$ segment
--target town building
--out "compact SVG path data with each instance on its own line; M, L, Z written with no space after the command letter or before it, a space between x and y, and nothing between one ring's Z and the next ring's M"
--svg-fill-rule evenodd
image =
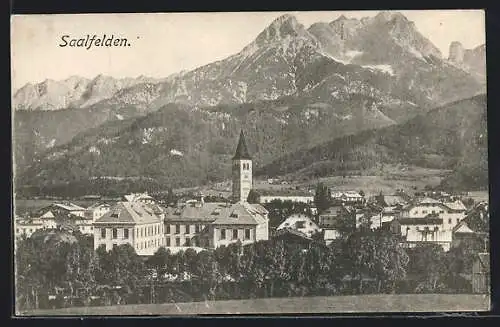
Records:
M304 214L293 214L284 220L275 230L278 231L285 229L291 229L299 232L307 236L307 237L311 237L316 234L321 233L321 228L308 216Z
M330 189L332 202L336 204L355 205L364 204L365 202L365 197L358 192L354 191L337 191L331 190Z
M246 202L229 203L206 203L202 200L174 208L166 208L165 220L165 233L166 247L191 247L214 248L239 241L243 244L247 244L262 240L268 240L268 223L267 210L258 204L250 204Z
M383 224L384 220L383 212L383 208L373 204L371 204L361 208L355 208L356 214L355 212L356 222L356 228L360 228L362 226L367 227L373 229L381 228Z
M35 214L35 216L41 216L50 211L53 215L57 217L61 217L73 215L75 216L84 217L85 211L86 209L70 202L64 201L66 202L55 202L43 208L38 210Z
M53 211L46 211L45 213L38 217L34 217L32 220L33 223L38 223L42 224L43 228L48 229L53 229L57 228L58 224L56 217L52 212Z
M453 229L461 220L465 218L466 209L462 202L458 200L453 202L443 202L430 198L424 198L403 208L399 217L398 217L391 222L391 229L395 232L400 233L403 237L405 241L405 246L412 247L421 242L430 242L440 244L446 252L448 251L451 245L453 234Z
M318 225L322 230L324 234L324 240L327 245L331 243L342 236L342 233L355 228L356 224L356 211L353 207L344 205L335 205L330 207L320 214L318 218Z
M375 196L377 204L383 207L390 207L403 206L408 204L407 200L401 195L385 195L381 194L377 196Z
M43 224L39 221L35 221L27 219L25 220L16 220L14 224L15 234L16 238L24 236L28 238L36 231L44 228Z
M273 239L281 241L287 244L294 244L299 246L305 250L310 247L311 243L322 243L321 241L310 236L305 235L305 234L294 229L285 228L283 229L277 230L273 236Z
M120 201L105 214L93 223L94 231L94 248L96 249L103 244L108 252L115 246L126 244L130 244L135 250L140 255L146 256L153 255L159 247L164 246L164 227L163 220L157 215L149 204L138 201Z
M314 204L314 196L311 192L298 190L256 190L259 195L259 203L263 204L270 203L277 200L284 202L288 201L291 202L295 202L307 204Z
M169 207L165 209L164 217L165 244L167 248L191 247L212 249L239 241L243 244L249 244L261 240L269 240L268 221L268 211L259 204L251 204L247 202L248 194L252 186L252 160L248 151L242 130L233 161L232 169L233 179L232 196L233 202L221 202L205 203L204 198L201 194L198 199L193 199L184 203L180 203L175 207Z
M94 221L101 217L111 209L111 204L102 202L98 202L93 205L87 208L84 213L84 218Z
M147 204L152 204L156 203L155 199L153 197L146 193L133 193L124 196L124 199L129 202L141 202Z
M15 219L15 236L25 235L26 237L30 237L34 232L41 229L45 230L56 229L60 228L65 223L70 222L76 219L82 219L82 216L77 216L71 212L79 213L79 211L74 211L66 210L67 206L65 204L62 208L59 203L55 203L41 209L31 215L22 219Z
M473 247L474 249L488 251L489 233L489 216L487 203L478 203L466 213L466 217L459 222L453 229L452 238L452 247L457 247L464 243L469 247Z
M94 221L93 219L85 217L80 217L76 216L71 220L71 224L83 234L94 234L93 230L94 228L94 224L93 226Z

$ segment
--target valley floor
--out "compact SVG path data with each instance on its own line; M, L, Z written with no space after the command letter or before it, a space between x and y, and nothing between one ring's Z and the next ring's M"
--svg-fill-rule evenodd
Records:
M416 191L422 191L427 186L435 186L439 185L442 179L450 171L446 170L433 169L411 166L387 166L382 169L372 169L360 172L350 172L350 176L334 176L324 177L317 179L312 179L303 182L290 180L287 184L270 184L265 180L255 180L254 185L254 189L259 190L274 191L279 192L285 190L296 190L297 188L302 190L315 189L316 184L320 182L339 191L353 190L358 191L363 190L366 196L377 195L381 192L384 194L393 194L398 189L402 189L409 193L413 193ZM206 194L215 194L229 195L231 188L230 180L215 187L195 188L201 190ZM186 191L189 189L185 189L181 191Z
M30 312L20 313L20 315L32 316L55 315L61 316L82 315L182 315L205 314L289 314L328 313L385 312L449 312L486 311L490 309L490 295L454 294L405 294L393 295L379 294L377 295L314 297L271 298L240 300L196 302L186 303L156 304L124 305L118 306L70 308L50 310L41 310Z

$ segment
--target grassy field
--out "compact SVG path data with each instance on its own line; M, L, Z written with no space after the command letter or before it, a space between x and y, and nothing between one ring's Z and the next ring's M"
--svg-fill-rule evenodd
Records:
M469 197L473 199L477 202L481 201L485 201L488 202L489 200L489 196L488 191L472 191L474 192L469 192Z
M409 295L371 295L351 296L317 297L274 298L241 300L217 301L182 303L129 305L100 307L69 308L50 310L41 310L18 314L24 316L32 316L55 315L61 316L84 315L184 315L207 314L275 314L346 313L393 312L449 312L486 311L490 310L490 297L486 295L449 294L445 295L439 294L413 294Z
M316 179L312 179L306 182L292 181L285 185L279 184L270 184L265 180L258 179L254 180L254 188L258 190L274 191L291 190L301 189L302 191L311 189L315 189L316 184L320 181L326 185L339 191L354 190L358 191L363 190L367 196L378 195L381 191L385 194L393 194L398 189L402 189L411 194L417 191L422 191L427 186L437 186L449 171L444 170L424 168L412 166L386 166L380 169L372 169L360 172L356 175L343 177L341 176L333 176ZM218 187L205 187L185 189L181 191L194 190L200 190L207 194L229 196L231 189L231 181L226 181L218 185Z

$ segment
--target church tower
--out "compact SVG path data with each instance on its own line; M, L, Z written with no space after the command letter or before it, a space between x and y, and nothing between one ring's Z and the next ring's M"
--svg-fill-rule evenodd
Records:
M232 170L232 190L233 200L237 202L246 202L253 183L252 170L252 160L248 151L244 135L243 130L241 130L239 140L235 154L232 160L233 161Z

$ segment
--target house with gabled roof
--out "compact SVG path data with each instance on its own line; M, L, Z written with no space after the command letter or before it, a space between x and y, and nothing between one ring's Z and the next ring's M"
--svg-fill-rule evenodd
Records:
M308 237L311 237L316 234L321 233L321 229L308 215L302 214L292 214L281 223L276 229L277 232L283 229L291 229L302 233Z
M146 193L133 193L124 196L124 199L129 202L140 202L148 204L152 204L156 202L156 201L153 197Z
M334 189L330 189L332 202L334 203L343 204L349 205L364 204L366 200L364 196L358 192L354 191L335 191Z
M405 242L405 246L411 247L421 242L431 242L441 245L445 251L450 249L453 238L453 229L465 218L466 208L460 200L456 200L452 202L444 202L429 197L425 197L403 207L400 215L391 222L391 230L401 234Z
M139 255L152 255L159 247L164 245L164 228L163 219L156 214L154 209L149 204L138 201L121 201L116 204L105 214L93 223L94 231L94 249L104 245L108 252L112 247L129 243Z
M110 210L112 206L110 203L102 202L97 202L86 209L84 215L85 218L94 221L101 217L102 216Z
M72 215L76 216L83 217L85 212L85 208L70 202L65 201L63 202L55 202L38 210L34 215L36 217L40 217L50 211L54 216L59 217L63 217Z

